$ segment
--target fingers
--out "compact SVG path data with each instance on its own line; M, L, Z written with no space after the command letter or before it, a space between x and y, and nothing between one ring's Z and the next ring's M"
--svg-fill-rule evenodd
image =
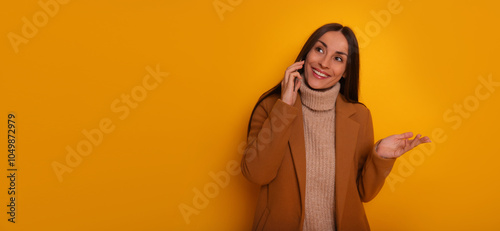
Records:
M296 87L301 85L298 84L300 83L299 79L302 79L302 77L298 72L294 72L290 74L286 77L285 77L283 82L282 80L282 91L291 92L297 92L298 88Z
M419 134L418 133L414 139L410 141L410 149L414 148L415 147L421 143L420 137L422 136Z
M300 73L296 72L294 72L290 74L290 78L289 81L294 81L293 83L295 84L297 80L302 79L302 75L301 77Z
M304 63L304 61L299 61L301 62L297 62L288 67L286 71L285 70L285 75L283 80L281 84L283 90L286 89L292 89L292 91L297 91L298 88L296 86L299 84L296 84L295 79L297 78L302 79L301 75L296 71L300 69L301 69ZM294 87L295 85L295 89Z
M301 83L300 79L302 79L302 78L299 73L299 77L295 78L295 85L294 92L297 92L300 87Z
M426 136L422 138L423 142L421 143L430 143L431 141L432 140L428 137Z
M297 80L302 79L302 77L299 72L296 71L300 69L303 67L304 61L300 61L293 64L289 66L285 72L285 76L281 82L281 87L282 93L281 97L283 101L290 105L294 103L296 98L297 92L300 86L300 81Z
M290 73L298 70L301 69L305 61L304 60L302 61L296 62L291 65L286 69L285 73Z
M384 140L388 139L389 143L393 143L388 145L383 145L384 147L382 149L386 150L388 147L392 147L393 151L395 157L398 157L409 151L419 145L423 143L427 143L431 142L430 138L426 136L422 137L422 135L421 134L417 134L414 139L409 139L413 136L413 132L405 132L407 133L398 134L390 136L384 139ZM378 145L381 156L389 156L386 154L383 154L381 150L380 152L381 146L382 148L382 142L379 142ZM387 153L387 151L383 152ZM391 152L390 150L389 153Z
M301 62L296 62L291 65L286 69L285 74L287 75L300 69L303 67L304 61L299 61Z
M304 63L304 61L299 61L301 62L296 62L291 65L286 69L285 73L285 77L289 76L292 73L302 68Z
M421 137L420 133L419 135L418 133L415 138L412 140L411 140L410 144L409 149L412 149L417 146L423 143L427 143L431 142L430 138L426 136L425 137Z

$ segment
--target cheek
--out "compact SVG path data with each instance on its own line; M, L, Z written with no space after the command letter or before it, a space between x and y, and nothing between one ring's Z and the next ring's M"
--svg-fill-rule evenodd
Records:
M314 54L314 52L309 52L307 56L306 57L306 63L314 62L318 59L318 55Z
M305 74L310 74L310 72L312 72L311 64L317 62L317 55L312 54L314 53L310 53L306 56L304 66Z
M338 65L335 68L335 75L342 76L344 73L346 69L346 64L344 63L342 63Z

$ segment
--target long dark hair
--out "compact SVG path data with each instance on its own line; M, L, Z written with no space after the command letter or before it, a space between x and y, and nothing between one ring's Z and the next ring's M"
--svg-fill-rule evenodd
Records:
M355 35L351 28L337 23L330 23L322 26L312 33L304 45L296 58L295 63L306 59L307 55L322 35L330 31L340 31L345 37L348 43L348 55L344 77L339 80L341 85L340 92L348 102L355 103L359 103L358 99L359 83L359 49L357 40ZM274 94L278 94L281 95L281 80L277 85L272 88L261 95L252 112L251 120L254 112L258 104L267 97ZM304 68L298 71L302 76ZM250 130L250 122L249 122L247 134Z

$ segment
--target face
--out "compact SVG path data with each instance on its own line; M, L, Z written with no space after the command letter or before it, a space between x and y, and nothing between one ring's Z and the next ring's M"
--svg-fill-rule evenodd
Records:
M304 66L304 77L310 87L314 89L326 89L331 87L337 83L343 76L346 68L348 49L348 42L344 35L339 31L330 31L322 35L307 55Z

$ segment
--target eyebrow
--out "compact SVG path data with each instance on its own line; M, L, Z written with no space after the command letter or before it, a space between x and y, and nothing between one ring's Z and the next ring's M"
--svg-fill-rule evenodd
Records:
M325 45L325 48L327 48L329 47L325 44L327 43L322 42L324 41L318 40L324 47ZM344 52L338 51L334 52L340 54L347 56L349 56Z

